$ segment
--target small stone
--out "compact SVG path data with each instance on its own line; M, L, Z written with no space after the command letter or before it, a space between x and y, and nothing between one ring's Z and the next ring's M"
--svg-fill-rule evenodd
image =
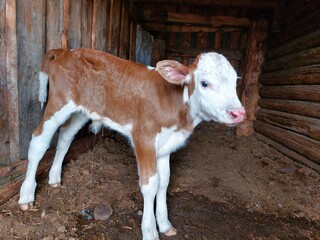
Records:
M285 174L291 174L295 173L297 169L294 167L285 167L277 169L278 172Z
M142 214L144 213L140 210L138 210L137 214L140 216L144 215Z
M97 220L107 220L113 214L113 210L110 203L106 202L106 203L98 205L94 210L94 219Z
M62 225L58 227L57 230L59 233L63 233L66 232L66 227Z
M299 218L304 218L306 215L306 213L301 211L302 212L300 212L297 214L295 215Z

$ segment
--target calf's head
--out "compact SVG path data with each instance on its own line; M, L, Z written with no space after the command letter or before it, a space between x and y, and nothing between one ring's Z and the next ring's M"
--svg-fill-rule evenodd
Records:
M236 91L237 76L236 72L228 60L223 55L215 53L205 53L198 56L194 63L188 67L185 66L175 61L167 60L162 61L157 64L157 69L162 76L168 81L172 83L189 85L189 88L193 90L190 95L190 107L192 117L207 121L211 120L231 126L241 122L245 119L245 111L239 100Z

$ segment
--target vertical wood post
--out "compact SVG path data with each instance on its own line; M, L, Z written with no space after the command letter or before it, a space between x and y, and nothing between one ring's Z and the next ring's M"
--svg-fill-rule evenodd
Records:
M68 48L68 41L67 43L68 35L69 17L70 0L64 0L63 5L63 23L62 40L62 48L63 50L67 50Z
M111 0L110 5L109 22L108 40L108 45L107 50L110 54L112 50L112 38L113 29L112 25L113 26L114 4L114 0Z
M98 4L97 0L94 0L93 3L93 8L92 25L92 36L91 43L92 43L91 47L92 49L96 49L97 44L96 43L96 39L97 23L97 10Z
M263 64L266 51L267 23L267 20L254 20L251 24L248 39L245 69L243 74L244 78L243 83L243 87L241 90L241 99L242 103L246 110L246 120L236 127L236 136L248 136L254 133L253 125L253 121L256 119L257 103L259 99L259 79L261 74L262 64Z
M7 0L6 5L6 11L7 33L7 77L8 99L8 105L10 106L10 110L8 115L9 121L9 130L10 152L10 161L14 162L18 160L20 156L19 155L19 103L18 80L18 72L17 49L17 39L16 16L17 11L16 6L16 0Z

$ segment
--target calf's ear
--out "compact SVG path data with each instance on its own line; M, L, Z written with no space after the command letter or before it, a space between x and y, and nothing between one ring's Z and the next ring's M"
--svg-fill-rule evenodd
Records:
M189 68L184 65L176 61L170 60L164 60L159 62L158 62L156 66L156 70L160 73L161 76L169 82L175 84L183 84L189 72Z

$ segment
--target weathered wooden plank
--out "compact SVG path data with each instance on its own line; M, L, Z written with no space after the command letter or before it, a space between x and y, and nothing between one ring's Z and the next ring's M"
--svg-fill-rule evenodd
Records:
M107 7L108 1L104 0L95 0L95 8L96 13L93 18L95 19L95 27L93 27L93 32L95 35L95 43L92 44L95 49L102 51L106 51L106 47L107 39L106 41L107 35L107 19L108 15L107 11L108 9Z
M137 28L136 23L132 22L130 24L130 47L129 45L130 51L129 56L129 60L135 61L135 57L136 43L136 36Z
M320 1L316 0L310 0L306 1L293 1L285 7L285 11L283 11L283 15L282 24L283 28L285 28L293 24L298 20L303 18L307 15L308 15L317 10L320 8Z
M289 131L263 122L257 119L254 124L255 131L281 144L298 153L319 164L320 164L320 142L309 138L305 136Z
M308 65L319 64L320 60L320 47L315 47L317 48L306 49L296 53L269 61L267 61L264 65L263 70L264 72L268 72L277 71L285 69L299 67Z
M125 25L125 1L123 0L121 3L120 15L120 19L119 36L118 52L118 56L122 58L123 58L123 53L125 52L123 48L124 47L124 43Z
M317 47L320 45L320 30L318 29L308 34L298 37L300 38L295 38L279 45L272 48L267 52L266 59L270 60L281 57L310 48Z
M263 85L300 85L315 85L320 84L320 65L318 64L316 65L315 65L300 67L273 72L263 74L260 79L260 83Z
M285 112L309 117L318 118L320 119L320 103L316 102L308 102L291 100L273 99L260 99L258 103L259 106L263 108Z
M286 28L282 30L277 34L276 34L270 38L270 44L271 46L275 46L281 43L302 35L312 31L313 30L319 28L320 24L320 9L318 9L318 10L310 14L306 15L305 16L304 18L300 19L293 24Z
M6 71L7 69L7 32L6 25L7 27L6 20L6 0L0 0L0 130L0 165L7 165L10 159L9 153L10 147L9 137L8 106L7 73Z
M207 47L207 39L208 33L206 32L201 32L203 31L197 33L197 40L196 47L199 49L206 49Z
M224 55L227 59L234 60L242 60L244 56L244 52L242 50L238 50L218 49L201 49L193 48L191 49L179 48L168 47L166 50L167 52L172 53L183 56L190 57L195 57L199 54L205 51L206 52L208 52L213 51Z
M68 50L68 34L69 20L70 0L64 0L63 3L63 27L62 34L61 45L62 49L67 50Z
M160 39L155 39L152 44L151 64L151 66L156 66L157 62L164 59L165 55L165 41Z
M26 157L30 139L34 129L39 122L41 117L40 105L37 99L38 87L37 75L40 69L43 56L45 52L45 23L44 19L45 13L45 1L39 0L32 1L19 1L17 8L17 24L18 46L18 64L19 94L19 119L20 129L24 129L20 133L20 158L24 158Z
M63 1L49 0L47 0L46 7L46 51L51 50L49 49L61 48L61 44L63 24Z
M320 140L320 121L319 119L302 116L298 115L271 110L264 109L260 109L257 115L257 119L270 124L301 134L316 140Z
M240 32L236 31L237 32L231 32L231 37L230 48L233 49L238 49L240 45Z
M113 10L112 31L112 38L111 40L112 44L111 53L116 56L119 56L119 43L120 33L121 15L121 9L122 1L124 0L114 0L113 5Z
M81 47L91 48L92 46L92 24L93 6L93 1L91 0L81 0Z
M201 24L213 26L231 26L244 27L248 27L251 21L247 18L240 18L228 16L206 16L195 14L190 13L186 13L168 12L167 15L166 19L162 19L165 21L176 23L182 23L187 24L185 23L194 24ZM143 20L148 21L148 18Z
M224 1L218 0L201 0L203 1L195 0L166 0L165 2L169 4L174 4L174 5L178 4L185 5L193 5L214 6L235 7L247 8L252 9L273 9L277 7L279 3L279 1L275 0L266 0L262 1L250 0L222 0ZM164 2L163 0L135 0L135 2L142 3L156 4L160 4Z
M240 88L241 97L241 101L243 105L246 110L246 120L237 127L235 132L237 136L248 136L254 133L253 122L256 117L257 106L259 98L259 80L266 50L267 25L267 21L263 20L257 20L252 22L250 29L249 36L247 53L242 83L243 88Z
M19 96L21 96L19 89L18 79L20 79L19 75L18 58L19 47L17 35L17 22L19 22L19 13L17 9L16 1L7 1L6 4L6 38L6 76L7 80L8 108L8 121L9 133L10 161L13 162L17 161L21 155L25 154L25 145L23 145L24 137L20 135L20 129L24 129L20 123L20 119L21 109ZM26 132L31 131L26 126L25 131Z
M0 188L0 205L6 202L7 200L18 192L25 177L25 173L27 169L27 160L21 160L16 163L7 166L0 169L0 177L1 181ZM75 140L72 144L65 158L64 163L67 163L71 159L75 159L76 157L92 148L94 143L94 136L91 136ZM47 151L37 170L37 179L38 181L46 177L49 170L55 153L54 149Z
M68 47L71 49L77 48L81 46L81 17L82 1L76 0L70 0L70 19L69 23L68 40Z
M271 139L266 137L263 135L256 132L255 134L257 137L259 139L267 144L269 144L280 152L292 159L292 160L297 161L297 162L307 166L319 172L320 172L320 165L303 156L279 143Z
M320 85L294 85L290 86L286 85L284 86L263 86L260 90L260 94L261 98L269 98L282 99L292 100L313 101L320 101Z
M108 3L109 16L108 20L107 37L107 52L110 53L112 52L112 44L113 32L114 10L114 0L110 0Z
M148 23L144 23L140 25L146 30L149 31L171 32L197 32L201 31L206 32L216 32L221 31L226 32L241 31L245 31L245 29L244 28L236 27L227 27L229 26L224 27L220 27L202 26L193 25L173 24L159 23L150 22Z

